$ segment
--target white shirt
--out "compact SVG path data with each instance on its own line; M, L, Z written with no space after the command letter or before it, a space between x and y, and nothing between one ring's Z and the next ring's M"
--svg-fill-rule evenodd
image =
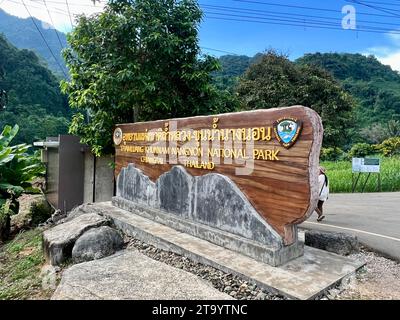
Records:
M324 174L320 174L319 177L319 198L320 201L325 201L328 199L329 195L329 180L327 186L325 183L325 176Z

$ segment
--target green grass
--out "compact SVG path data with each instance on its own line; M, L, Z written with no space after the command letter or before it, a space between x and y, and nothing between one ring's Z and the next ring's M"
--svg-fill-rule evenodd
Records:
M42 291L42 280L40 276L41 268L45 261L41 243L42 233L37 229L25 232L18 235L11 241L0 247L0 300L17 299L47 299L49 293Z
M330 191L334 193L347 193L352 192L352 166L351 161L341 161L337 162L321 162L321 165L327 169L327 174L330 181ZM381 163L381 178L382 192L391 192L400 191L400 157L394 157L392 158L382 158ZM378 174L371 174L364 192L376 192L378 184ZM360 192L368 174L362 174L358 183L357 191ZM355 174L355 176L359 174Z

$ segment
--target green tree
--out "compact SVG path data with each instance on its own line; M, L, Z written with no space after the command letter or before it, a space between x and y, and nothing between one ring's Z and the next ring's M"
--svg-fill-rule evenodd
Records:
M10 215L18 213L19 207L17 198L24 192L29 191L35 191L32 187L33 179L40 175L44 174L44 168L37 155L31 155L27 153L30 146L25 144L17 145L10 145L20 129L17 124L13 127L6 126L0 135L0 240L4 240L8 237L10 225Z
M257 54L252 58L244 55L240 56L234 55L226 55L219 57L219 61L221 65L221 69L218 71L213 73L214 81L218 88L232 92L233 92L237 84L239 79L249 67L259 59L263 54Z
M334 79L330 74L319 68L312 66L294 64L284 56L271 51L265 54L261 59L250 67L241 79L237 90L244 109L264 109L297 105L303 105L311 108L320 114L324 125L324 147L344 147L349 141L349 129L352 125L353 100Z
M376 151L375 150L373 146L367 143L358 143L353 145L349 152L349 156L352 157L362 158L372 154Z
M392 137L400 137L400 121L396 120L390 120L387 125L388 127L388 134Z
M202 14L196 0L111 0L106 6L104 12L89 18L81 16L75 29L68 37L69 48L64 54L71 76L71 80L62 82L62 90L69 95L70 106L78 111L73 118L69 132L80 136L83 142L89 144L95 154L112 153L112 129L115 124L214 113L227 108L224 98L212 83L211 73L219 68L217 59L200 54L198 43L198 29Z
M377 146L377 147L380 152L385 156L391 157L390 156L400 155L400 137L393 137L381 142L383 143Z
M71 112L68 106L67 98L61 92L57 78L46 67L42 65L40 60L33 52L26 50L19 50L13 46L0 34L0 128L10 125L18 124L20 128L19 134L14 138L14 143L26 143L30 144L34 141L43 139L49 136L55 136L68 132L68 122ZM5 104L5 108L1 107Z
M365 56L360 54L317 53L313 54L307 54L303 57L299 58L295 63L302 64L314 65L324 69L331 73L342 84L344 89L352 95L357 101L355 112L356 122L353 124L357 125L355 133L360 132L360 128L367 128L374 124L386 124L390 120L400 120L400 73L391 69L389 65L384 65L374 56ZM363 142L363 137L358 137L355 134L353 143L358 141Z

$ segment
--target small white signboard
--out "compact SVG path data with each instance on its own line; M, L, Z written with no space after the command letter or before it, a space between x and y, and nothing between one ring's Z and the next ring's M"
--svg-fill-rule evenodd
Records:
M353 158L352 161L352 169L353 173L380 173L380 159L364 158Z

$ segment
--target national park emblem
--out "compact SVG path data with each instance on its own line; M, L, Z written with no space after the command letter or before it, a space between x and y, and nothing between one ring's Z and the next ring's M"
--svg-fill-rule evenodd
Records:
M116 128L118 129L115 129L113 137L114 143L117 146L121 144L122 142L123 134L121 129L120 128Z
M283 147L288 149L292 147L296 142L301 133L302 129L302 122L296 119L292 118L283 118L274 122L274 132L277 139Z

